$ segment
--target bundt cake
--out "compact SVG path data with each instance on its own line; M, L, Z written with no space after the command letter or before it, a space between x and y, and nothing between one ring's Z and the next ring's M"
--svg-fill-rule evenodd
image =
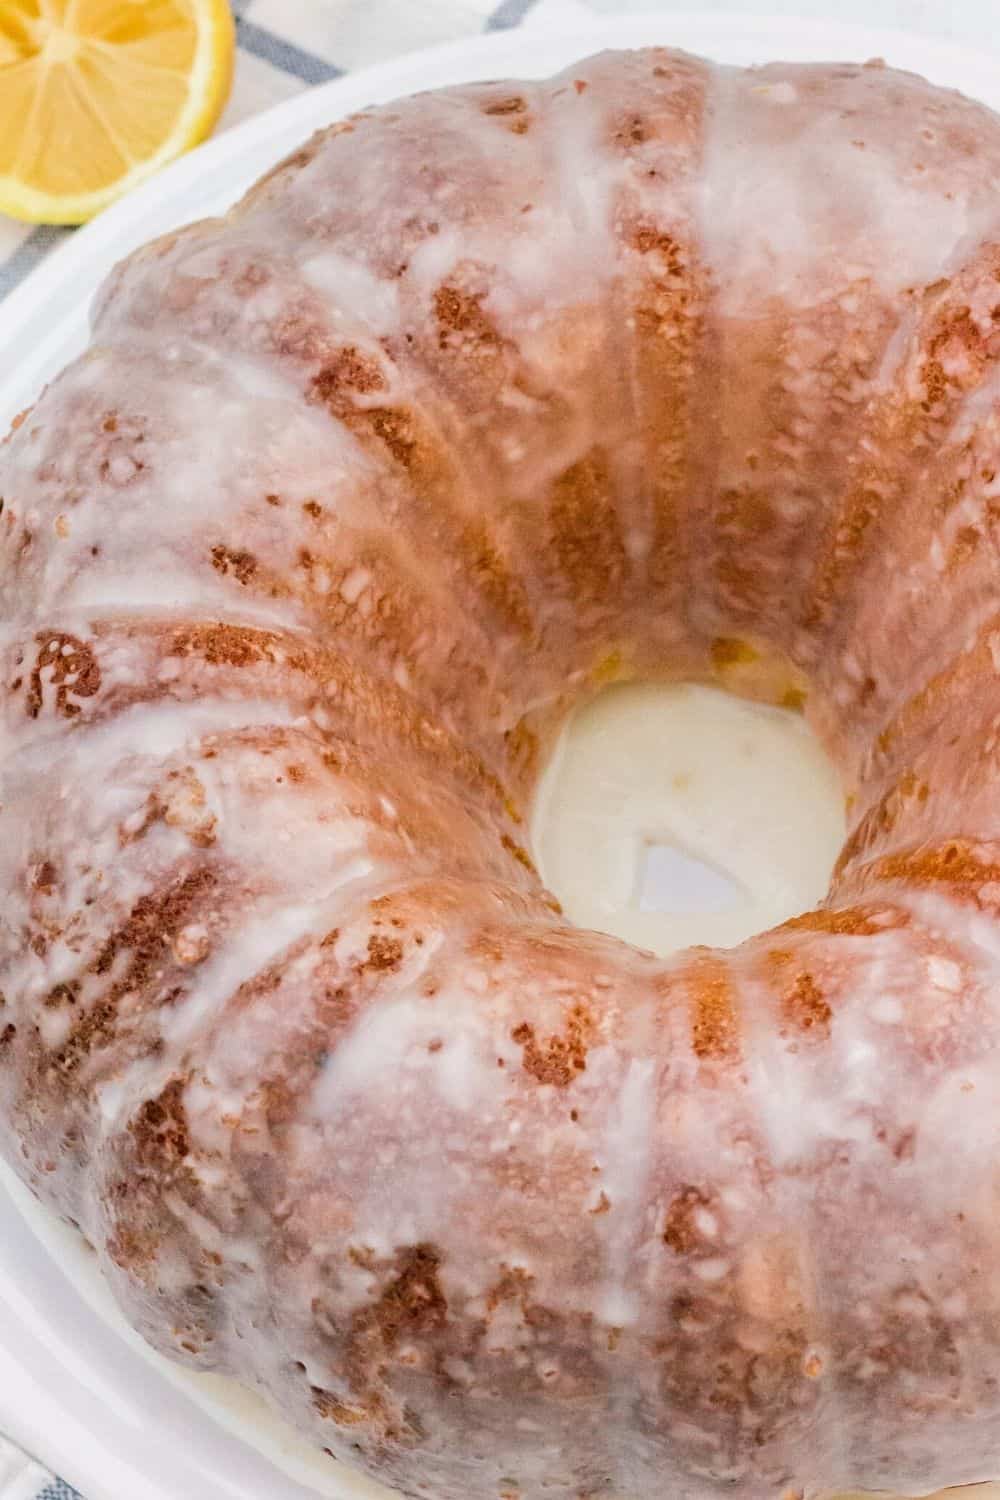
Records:
M983 107L877 64L726 69L660 49L595 58L546 83L490 83L417 97L334 124L263 180L231 214L162 238L116 268L97 303L92 347L24 414L0 454L4 610L0 1126L3 1152L37 1195L83 1229L131 1322L163 1352L253 1385L319 1445L411 1495L443 1500L807 1494L852 1487L917 1491L1000 1475L1000 802L995 781L1000 742L1000 121ZM538 773L567 711L609 680L707 681L804 710L843 774L851 826L822 905L732 950L691 949L665 960L568 924L534 868L526 830Z

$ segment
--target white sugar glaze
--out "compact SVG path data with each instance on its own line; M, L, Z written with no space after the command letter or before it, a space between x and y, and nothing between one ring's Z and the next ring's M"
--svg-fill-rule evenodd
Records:
M74 1232L34 1198L4 1163L0 1163L0 1180L22 1216L84 1300L118 1336L209 1417L309 1491L332 1500L389 1500L394 1492L318 1453L251 1391L228 1378L192 1371L164 1358L133 1332L108 1292L93 1253ZM942 1491L928 1500L1000 1500L1000 1484L985 1484ZM871 1494L831 1496L829 1500L871 1500ZM612 1500L639 1500L633 1496L615 1496ZM887 1494L882 1500L897 1500Z
M574 923L609 933L663 955L699 943L729 947L814 905L825 893L844 835L843 793L833 768L797 713L743 701L708 687L644 685L610 690L578 714L564 730L537 798L533 835L540 871ZM642 876L647 850L660 846L678 850L729 877L728 883L698 882L698 870L664 862L658 898L654 869L644 890Z
M166 1354L251 1384L319 1447L427 1500L596 1500L607 1495L762 1500L862 1486L905 1492L1000 1474L1000 1271L995 1242L1000 1121L990 1080L1000 1032L1000 704L996 645L1000 123L981 107L876 66L781 67L740 73L660 50L595 58L546 83L482 85L369 111L319 137L227 219L166 237L117 269L99 302L93 351L54 382L0 450L4 793L0 801L0 1148L41 1198L81 1224L129 1321ZM539 770L566 714L604 684L648 679L709 683L773 704L799 704L844 779L849 826L828 894L815 909L729 949L693 947L661 959L565 920L526 848Z

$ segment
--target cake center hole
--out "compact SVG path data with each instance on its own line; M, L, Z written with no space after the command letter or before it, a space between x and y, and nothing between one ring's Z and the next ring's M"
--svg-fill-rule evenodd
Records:
M681 913L727 911L747 902L749 892L730 874L668 842L641 842L639 846L637 876L632 905L640 912Z
M729 947L814 905L824 895L845 831L843 792L833 766L799 713L755 704L713 688L695 685L636 684L608 689L569 720L543 778L535 806L532 844L543 877L575 925L601 930L662 955L698 943Z

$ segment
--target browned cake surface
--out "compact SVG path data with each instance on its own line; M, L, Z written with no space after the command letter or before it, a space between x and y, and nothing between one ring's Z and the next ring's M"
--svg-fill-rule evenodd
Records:
M91 350L47 390L0 451L5 736L0 824L0 1145L28 1184L87 1233L129 1318L161 1351L252 1384L318 1444L410 1494L441 1500L758 1497L853 1487L916 1491L1000 1474L1000 1262L996 1247L1000 1106L997 499L999 495L1000 122L986 110L906 75L850 65L728 71L665 50L598 57L545 84L491 84L420 97L334 125L263 182L231 216L158 241L116 270L99 302ZM732 951L694 950L666 962L566 924L536 875L525 835L532 791L553 728L596 685L631 676L707 678L805 707L852 789L851 832L824 906Z

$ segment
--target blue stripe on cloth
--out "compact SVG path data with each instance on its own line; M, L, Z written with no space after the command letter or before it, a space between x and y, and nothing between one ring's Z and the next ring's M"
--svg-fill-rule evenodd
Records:
M502 0L487 22L487 30L513 29L519 25L538 0Z
M265 28L245 19L243 13L253 0L230 0L237 24L238 43L241 48L308 84L322 83L343 75L343 70L291 43ZM53 226L38 226L0 268L0 299L12 290L71 231ZM518 25L539 0L502 0L486 24L489 30L512 29ZM38 1492L35 1500L83 1500L79 1493L63 1479L54 1479Z
M0 299L12 291L43 258L71 231L60 227L42 225L34 229L0 268Z
M308 84L320 84L341 76L343 70L237 14L236 23L238 45L243 49Z

